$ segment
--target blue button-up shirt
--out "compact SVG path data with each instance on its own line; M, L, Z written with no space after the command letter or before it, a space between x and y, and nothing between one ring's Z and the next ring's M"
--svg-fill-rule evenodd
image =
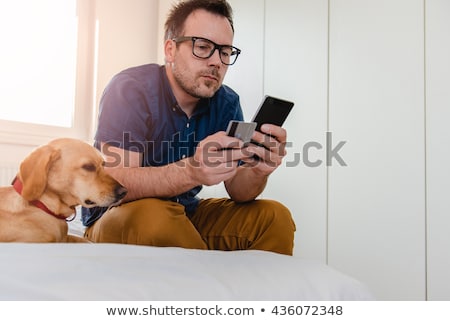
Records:
M100 104L98 127L95 138L95 144L98 149L101 142L107 143L113 146L132 151L143 153L143 166L160 166L175 162L183 158L193 156L198 143L209 135L226 130L229 120L243 120L243 115L238 96L233 90L223 84L212 98L200 100L194 112L190 118L180 109L173 93L166 75L165 67L154 64L149 64L128 69L121 72L114 77L105 89ZM202 187L198 186L172 199L184 205L188 214L194 212L199 202L197 195ZM94 208L90 209L82 208L82 220L85 226L90 226L105 212L106 208Z

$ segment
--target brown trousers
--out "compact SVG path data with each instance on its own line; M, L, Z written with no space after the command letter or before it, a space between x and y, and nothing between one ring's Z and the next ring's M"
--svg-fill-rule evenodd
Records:
M187 216L182 205L175 202L167 201L154 198L148 198L127 203L109 210L96 222L86 230L85 237L93 242L135 244L168 247L179 247L196 249L237 250L253 249L271 251L283 254L292 255L295 229L295 225L288 209L278 202L269 200L258 200L246 203L236 203L229 199L206 199L201 201L196 211L191 218Z

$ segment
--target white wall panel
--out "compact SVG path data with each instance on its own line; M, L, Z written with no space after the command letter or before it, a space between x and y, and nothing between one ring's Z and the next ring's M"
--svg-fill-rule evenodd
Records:
M117 0L96 0L95 4L96 20L98 24L97 51L97 69L96 106L97 106L104 89L113 76L117 73L126 68L142 64L157 62L157 50L158 46L152 44L157 44L158 16L158 1L138 0L129 1Z
M341 155L347 163L347 167L333 166L329 169L329 264L367 283L378 298L384 300L419 300L425 298L425 217L424 84L423 1L415 0L333 0L330 9L330 129L333 133L333 139L347 141Z
M244 112L244 116L247 121L250 121L259 104L263 94L263 77L264 39L264 2L260 0L230 0L229 2L234 11L234 24L235 30L234 45L243 51L234 65L229 67L224 83L232 87L240 95L241 103Z
M264 83L264 93L295 101L295 106L284 126L288 132L288 141L291 145L288 149L288 154L284 163L272 176L263 196L281 201L291 209L297 226L295 255L326 261L326 168L325 163L315 167L307 166L308 160L312 163L324 159L323 150L311 149L307 163L303 162L303 147L311 141L325 146L327 119L327 20L328 14L327 1L267 0L266 5Z
M428 300L450 300L450 204L449 200L450 190L450 106L450 0L426 0L426 47L427 129L427 164L428 242Z

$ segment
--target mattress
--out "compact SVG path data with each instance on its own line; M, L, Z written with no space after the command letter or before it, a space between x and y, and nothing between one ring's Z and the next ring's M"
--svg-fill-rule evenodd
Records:
M364 284L320 262L263 251L212 251L116 244L91 244L87 243L61 244L41 244L1 243L0 248L0 300L104 300L108 301L139 300L183 301L262 300L276 301L323 300L330 301L341 300L374 300L373 296Z

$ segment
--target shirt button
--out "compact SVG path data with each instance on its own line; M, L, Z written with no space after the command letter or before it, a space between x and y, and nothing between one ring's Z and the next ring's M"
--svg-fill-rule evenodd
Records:
M185 159L186 157L186 155L182 155L182 159Z
M188 128L190 127L190 123L188 122L186 125L187 129Z

